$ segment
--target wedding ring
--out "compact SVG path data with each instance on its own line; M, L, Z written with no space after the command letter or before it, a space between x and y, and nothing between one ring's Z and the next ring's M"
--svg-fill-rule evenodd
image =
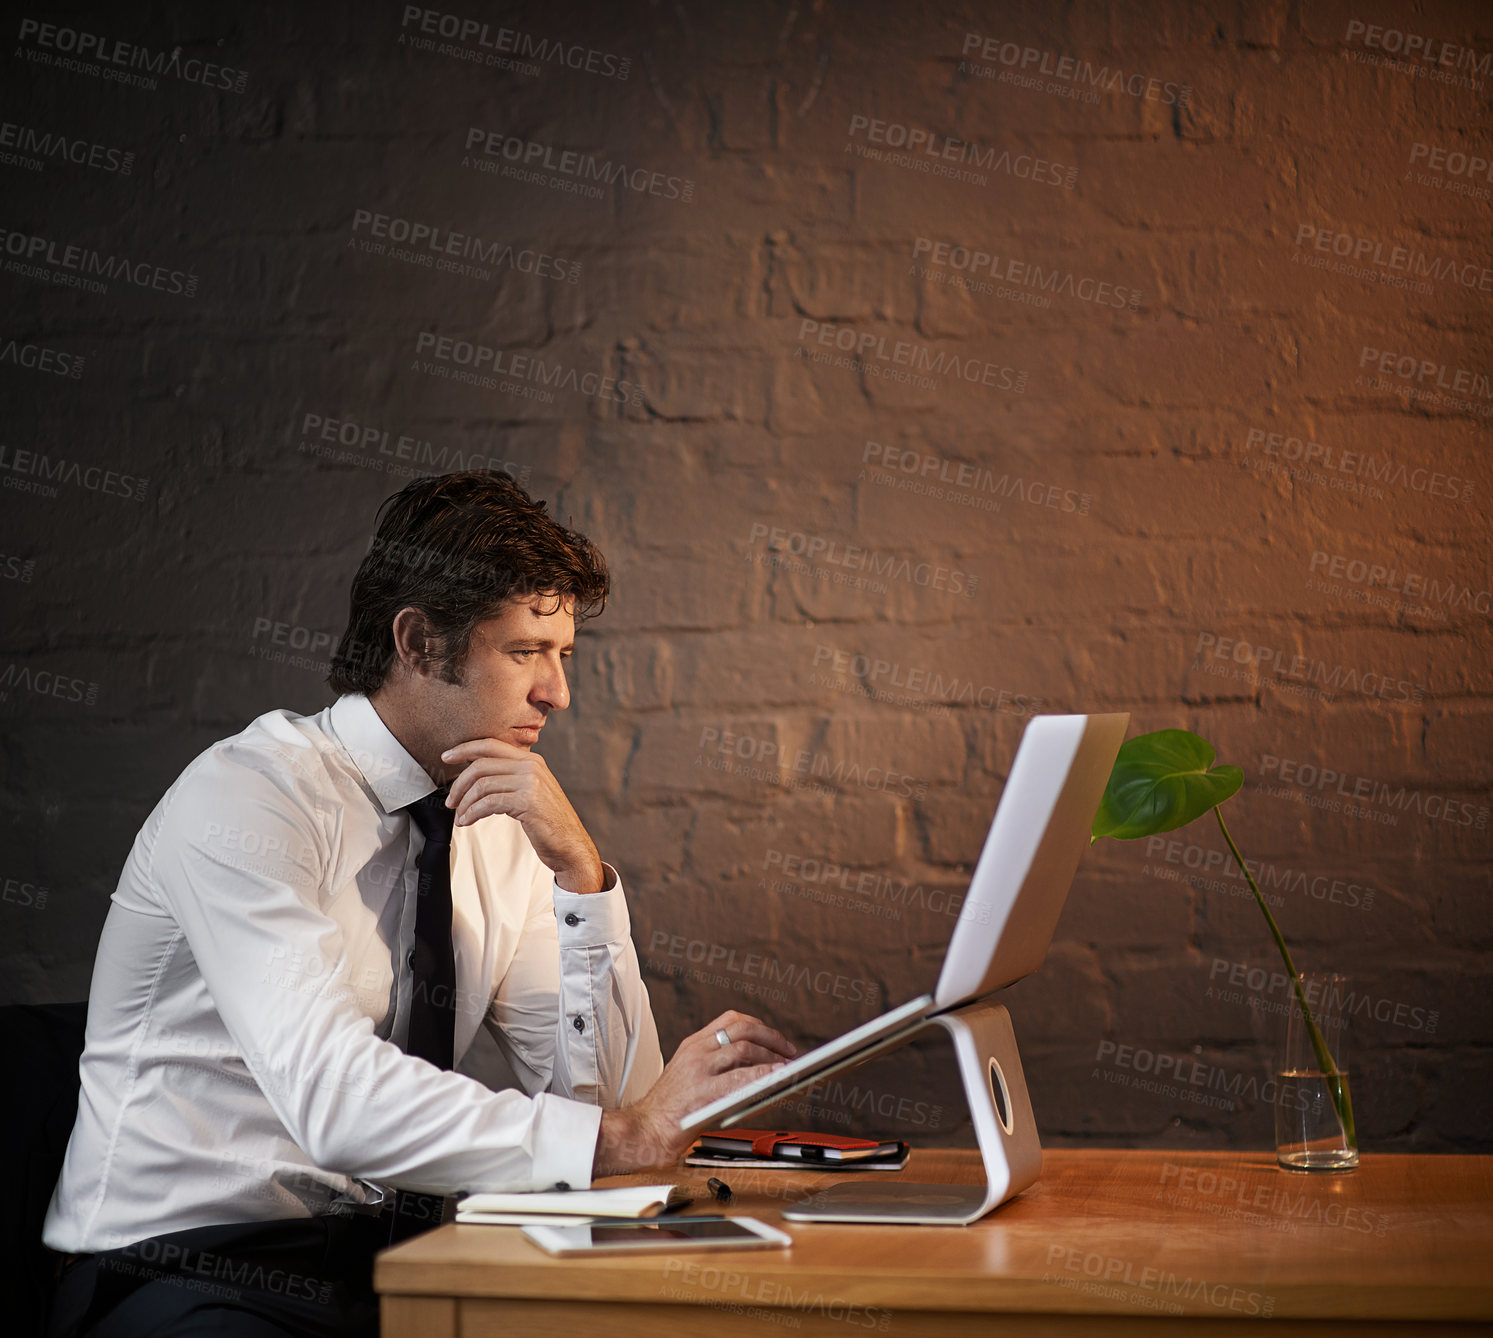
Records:
M731 1038L723 1027L715 1032L715 1036L718 1046L725 1047L731 1043Z

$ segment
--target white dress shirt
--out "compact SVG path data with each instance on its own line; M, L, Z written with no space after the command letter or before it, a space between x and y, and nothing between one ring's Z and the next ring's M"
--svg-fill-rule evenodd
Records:
M381 1202L388 1186L433 1192L589 1186L602 1108L636 1101L662 1072L662 1057L617 872L605 866L608 890L583 896L560 889L516 821L500 814L454 830L451 860L456 991L455 1054L458 1064L485 1021L522 1090L496 1090L402 1052L410 1000L420 831L401 808L437 788L362 695L347 695L313 716L273 710L195 758L160 801L137 836L106 915L92 981L78 1114L45 1224L44 1243L61 1252L96 1252L191 1226L311 1215Z

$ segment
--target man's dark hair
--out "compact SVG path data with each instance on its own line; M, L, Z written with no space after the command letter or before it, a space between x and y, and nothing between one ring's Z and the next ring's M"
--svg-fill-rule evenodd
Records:
M412 606L424 613L429 631L425 657L445 681L457 684L477 624L498 615L512 597L552 596L573 599L576 623L601 611L610 587L605 558L584 536L559 524L505 472L474 470L415 480L380 505L376 533L352 583L348 624L336 649L327 682L339 694L376 692L397 657L391 624L401 609Z

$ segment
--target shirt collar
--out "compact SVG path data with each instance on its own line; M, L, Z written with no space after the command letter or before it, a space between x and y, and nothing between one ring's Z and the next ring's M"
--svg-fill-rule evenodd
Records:
M365 694L350 693L340 696L330 709L330 720L335 738L348 754L386 811L391 814L437 789L437 785L425 770L396 739Z

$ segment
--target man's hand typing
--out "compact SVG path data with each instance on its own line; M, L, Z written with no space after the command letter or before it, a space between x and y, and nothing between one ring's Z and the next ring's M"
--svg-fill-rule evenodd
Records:
M733 1010L725 1013L683 1041L653 1087L635 1105L604 1111L592 1175L601 1176L674 1163L694 1141L693 1135L680 1133L680 1121L690 1112L767 1074L797 1053L795 1047L777 1031L756 1018ZM724 1030L731 1039L728 1045L720 1045L716 1032Z

